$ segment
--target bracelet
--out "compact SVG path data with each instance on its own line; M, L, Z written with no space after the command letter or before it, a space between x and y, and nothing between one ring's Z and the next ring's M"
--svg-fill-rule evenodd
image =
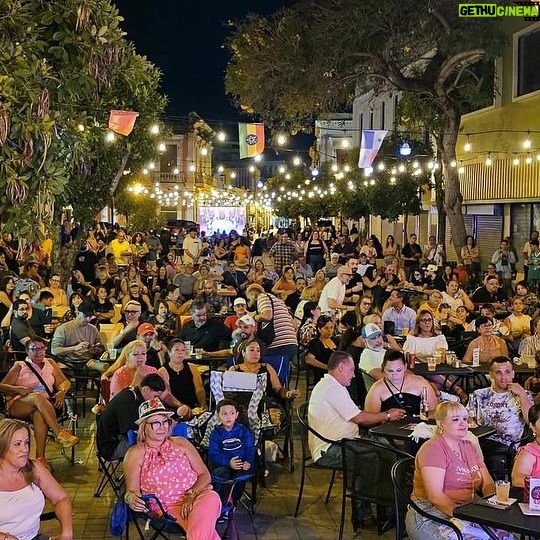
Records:
M391 419L391 416L389 412L387 411L386 410L387 421L388 423Z

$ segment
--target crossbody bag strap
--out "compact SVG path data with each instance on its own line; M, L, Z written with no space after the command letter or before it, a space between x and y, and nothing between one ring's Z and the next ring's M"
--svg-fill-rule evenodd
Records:
M39 372L36 370L32 363L25 360L23 360L23 361L35 375L41 384L43 385L47 392L50 398L54 398L54 394L50 389Z

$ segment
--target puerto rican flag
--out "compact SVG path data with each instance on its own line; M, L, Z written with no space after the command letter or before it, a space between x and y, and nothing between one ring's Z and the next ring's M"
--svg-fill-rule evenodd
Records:
M371 166L379 150L388 131L386 130L362 130L361 144L360 149L358 167L363 169Z

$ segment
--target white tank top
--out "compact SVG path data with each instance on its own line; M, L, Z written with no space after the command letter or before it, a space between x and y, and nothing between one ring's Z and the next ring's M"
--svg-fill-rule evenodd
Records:
M15 491L0 491L0 531L7 532L21 540L31 540L39 533L40 521L40 516L43 510L45 503L45 499L42 491L36 484L30 484L23 488Z

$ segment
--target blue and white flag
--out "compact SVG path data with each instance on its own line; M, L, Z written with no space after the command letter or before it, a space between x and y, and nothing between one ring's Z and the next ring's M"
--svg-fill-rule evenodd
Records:
M361 144L360 149L358 167L363 169L371 166L380 148L387 133L387 130L362 130Z

